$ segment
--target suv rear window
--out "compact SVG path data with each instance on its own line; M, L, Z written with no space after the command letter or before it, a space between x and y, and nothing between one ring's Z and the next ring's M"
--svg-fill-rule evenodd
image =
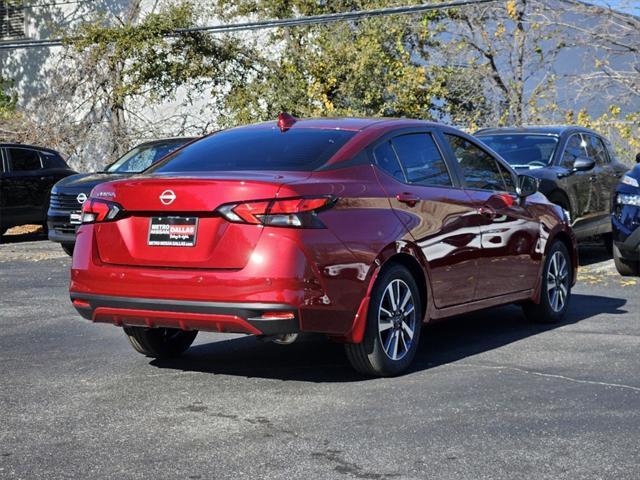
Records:
M261 170L312 171L322 166L356 133L352 131L309 129L299 128L281 132L278 128L268 129L233 129L220 132L202 139L176 152L157 164L150 167L146 172L171 172Z

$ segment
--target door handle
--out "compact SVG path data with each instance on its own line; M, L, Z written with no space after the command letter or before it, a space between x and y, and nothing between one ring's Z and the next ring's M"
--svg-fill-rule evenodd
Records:
M415 195L412 194L407 192L404 192L397 195L396 198L399 202L407 204L410 207L414 207L420 200L420 198Z
M497 216L497 212L493 209L489 207L485 206L482 206L477 209L478 214L490 220L494 220Z

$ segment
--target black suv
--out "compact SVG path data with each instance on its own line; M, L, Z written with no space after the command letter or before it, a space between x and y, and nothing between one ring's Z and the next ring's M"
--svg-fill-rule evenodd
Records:
M46 229L47 211L50 192L54 184L63 178L72 175L77 172L71 170L59 153L50 149L20 144L0 144L0 235L10 228L15 226L27 224L40 224Z
M573 126L540 126L516 128L495 128L479 130L475 135L491 148L502 156L519 173L525 173L540 180L540 191L545 194L550 201L560 206L566 211L578 240L583 240L591 237L602 236L608 249L612 248L610 215L612 204L613 193L619 180L628 169L616 159L610 142L604 137L589 129Z
M640 276L640 154L635 158L639 164L624 175L616 190L612 215L612 225L614 245L613 249L615 265L620 274L626 276Z
M83 204L89 196L93 187L104 182L125 178L141 172L168 154L195 138L170 138L142 143L131 150L100 172L79 174L66 178L55 185L51 191L51 197L48 215L49 240L59 242L66 253L72 255L75 242L75 231L80 222L80 212Z

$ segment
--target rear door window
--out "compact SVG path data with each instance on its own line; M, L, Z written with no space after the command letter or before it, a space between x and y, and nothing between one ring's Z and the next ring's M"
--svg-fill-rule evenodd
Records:
M391 145L390 141L385 141L377 146L373 151L374 158L376 163L380 168L399 181L405 183L406 179L403 172L395 152Z
M598 165L606 165L610 163L610 162L605 146L601 140L597 137L593 135L584 135L587 145L587 152L590 158L594 160Z
M500 166L495 158L474 144L459 136L450 134L444 134L451 147L462 172L467 188L497 191L512 191L507 184L503 175L508 171ZM514 182L511 180L511 188Z
M452 182L445 162L431 135L427 133L418 133L398 136L392 139L392 144L403 168L407 180L411 183L428 186L451 186Z
M574 163L577 158L582 157L588 157L586 146L587 148L587 144L581 134L573 134L569 139L566 145L565 150L563 154L561 162L562 166L568 168L572 168Z
M342 130L326 129L295 128L282 132L277 128L258 128L254 127L225 130L199 140L171 154L149 168L148 172L193 172L262 170L299 171L313 171L322 166L350 139L354 136L355 132Z
M53 169L56 168L68 168L66 163L60 156L50 152L45 152L41 151L40 153L43 164L43 168Z
M38 170L42 167L39 155L37 151L23 148L7 148L6 151L8 152L10 168L11 171L29 171Z

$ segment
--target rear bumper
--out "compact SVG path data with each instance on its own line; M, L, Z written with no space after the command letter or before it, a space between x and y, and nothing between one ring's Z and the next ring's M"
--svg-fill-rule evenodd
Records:
M78 229L71 271L70 295L74 305L80 314L88 320L123 325L159 326L216 331L268 334L311 332L339 336L347 334L352 329L356 314L369 285L367 276L363 274L364 264L354 262L353 254L336 242L329 230L292 231L280 230L276 236L266 229L247 264L241 269L174 268L116 265L103 262L99 257L94 235L95 225L83 225ZM278 312L293 314L271 316L265 320L263 313ZM324 254L331 245L331 263L327 265Z
M297 308L288 305L264 303L241 303L153 299L70 293L70 297L74 306L83 318L100 323L111 323L118 326L166 327L187 330L196 330L222 332L245 333L259 335L270 335L300 332Z

